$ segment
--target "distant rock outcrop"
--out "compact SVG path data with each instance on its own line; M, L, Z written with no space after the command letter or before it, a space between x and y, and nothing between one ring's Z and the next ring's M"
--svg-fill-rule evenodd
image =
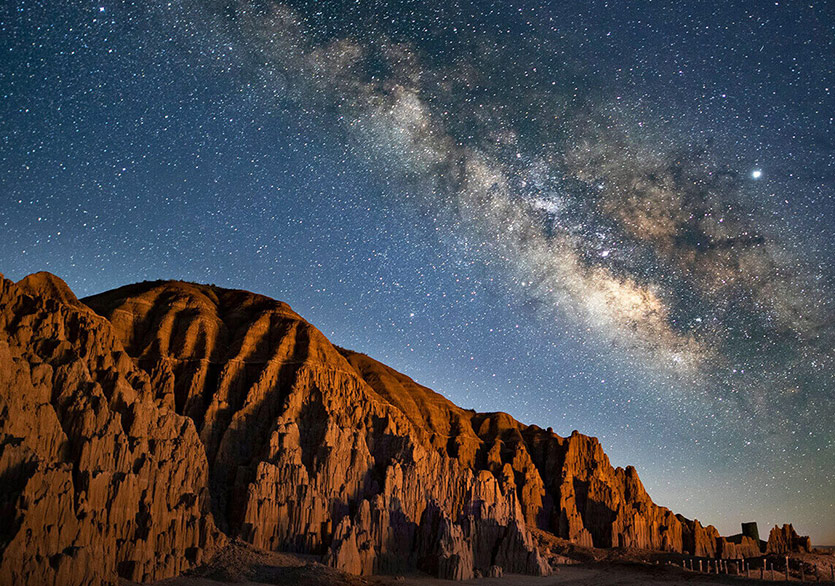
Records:
M784 524L781 528L775 525L771 530L766 547L766 553L782 554L798 552L811 552L811 542L809 536L799 536L796 532L791 524Z
M752 544L722 539L714 528L680 517L652 502L633 467L613 468L597 439L574 432L567 439L535 426L524 426L505 413L478 413L460 408L438 394L369 357L333 346L321 333L283 303L252 293L177 282L140 283L78 301L63 281L42 272L16 283L0 280L0 480L3 512L15 522L0 529L0 579L61 584L90 584L111 581L118 575L140 581L172 576L204 558L224 533L264 549L321 554L331 566L353 573L398 572L417 567L439 577L457 579L505 573L547 574L550 570L529 532L534 528L585 546L642 548L707 556L740 557Z
M756 557L761 556L765 548L766 543L759 539L759 534L757 522L741 523L741 533L727 537L720 538L719 556L724 558L737 559Z

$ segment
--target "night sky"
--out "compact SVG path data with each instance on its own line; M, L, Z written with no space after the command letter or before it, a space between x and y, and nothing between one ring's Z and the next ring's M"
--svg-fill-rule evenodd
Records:
M504 412L567 436L573 429L598 437L615 465L634 464L655 501L728 534L739 532L739 521L758 520L762 536L775 523L791 522L817 544L835 543L835 238L835 10L830 2L707 1L466 2L453 0L317 2L309 1L33 2L8 0L0 12L0 270L14 280L41 269L56 273L80 296L147 279L173 278L247 289L286 301L337 344L372 355L469 409Z

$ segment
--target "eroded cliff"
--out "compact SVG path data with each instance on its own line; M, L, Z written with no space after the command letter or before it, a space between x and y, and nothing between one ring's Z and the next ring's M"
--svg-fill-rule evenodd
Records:
M192 421L155 402L152 381L126 354L108 322L80 304L63 282L49 274L36 274L14 284L0 276L0 482L4 524L0 531L0 584L88 584L115 583L117 573L130 579L148 581L172 576L200 561L220 537L209 511L208 464Z
M390 392L405 400L402 390L371 386L345 356L359 356L338 350L321 333L282 303L251 293L167 282L130 286L85 300L90 307L109 319L129 353L150 376L159 401L192 418L204 444L211 471L212 502L217 520L226 532L264 548L322 553L337 568L360 574L399 570L414 564L444 577L466 578L495 564L524 573L548 573L527 531L512 467L491 472L479 469L438 447L434 432L419 417L434 417L440 422L461 410L427 389L442 407L402 410ZM474 445L480 441L464 420Z
M359 575L418 567L438 576L459 579L504 572L547 574L549 569L528 530L536 528L585 546L630 547L725 557L747 556L753 543L723 540L715 529L681 517L653 503L633 468L613 468L597 439L574 432L568 437L520 423L505 413L478 413L460 408L433 391L369 357L333 346L321 333L283 303L252 293L172 281L135 284L79 301L58 278L41 273L15 284L3 279L0 294L0 438L0 482L5 487L2 507L16 522L0 534L0 576L35 577L46 583L99 583L117 576L147 581L172 575L200 561L225 533L265 549L318 553L333 566Z

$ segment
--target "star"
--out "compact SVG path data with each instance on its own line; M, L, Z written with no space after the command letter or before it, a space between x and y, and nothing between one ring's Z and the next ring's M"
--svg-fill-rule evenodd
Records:
M830 487L835 455L826 425L835 417L835 362L826 351L835 335L835 267L825 264L835 212L819 202L835 200L830 151L834 128L823 102L835 85L832 70L817 65L830 56L825 8L813 2L786 14L763 5L757 27L735 35L712 23L737 18L747 3L624 3L551 3L525 27L529 3L497 3L489 13L463 7L450 21L417 3L391 0L383 18L367 3L277 1L268 25L247 0L201 3L201 10L174 10L164 1L137 12L130 2L100 1L67 11L59 1L13 14L15 34L0 36L2 59L0 182L12 205L0 206L0 271L18 278L41 269L59 274L82 296L147 279L174 278L249 289L287 302L313 324L328 324L334 342L403 367L416 380L478 410L504 410L525 423L599 433L628 447L619 455L655 479L686 461L700 518L721 523L719 530L732 535L742 510L766 524L790 521L822 543L835 543ZM718 461L733 461L734 494L706 472ZM653 498L677 510L686 492L672 488L652 491ZM770 485L772 469L782 471L793 496ZM774 514L773 504L803 511L785 520ZM86 47L81 61L66 61L70 44ZM613 414L607 407L634 395L629 408ZM490 364L502 386L472 363ZM791 52L790 71L778 57ZM602 37L607 49L588 51ZM107 205L131 214L106 214Z

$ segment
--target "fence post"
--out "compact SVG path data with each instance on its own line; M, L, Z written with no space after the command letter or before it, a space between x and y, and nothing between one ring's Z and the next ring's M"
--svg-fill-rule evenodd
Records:
M785 571L785 581L789 581L789 558L788 556L789 555L785 556L785 564L786 562Z

